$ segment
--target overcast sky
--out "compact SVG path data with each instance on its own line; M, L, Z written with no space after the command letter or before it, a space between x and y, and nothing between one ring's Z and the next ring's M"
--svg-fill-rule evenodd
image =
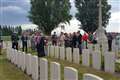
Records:
M30 23L28 17L27 19L28 13L28 12L30 9L30 1L28 0L0 0L0 24L15 25L27 24L31 24L31 21ZM115 31L120 32L120 0L108 0L109 2L112 6L112 11L111 9L112 14L111 16L110 23L107 28L108 31ZM70 0L72 6L71 10L71 14L74 16L76 12L76 8L74 6L74 0Z

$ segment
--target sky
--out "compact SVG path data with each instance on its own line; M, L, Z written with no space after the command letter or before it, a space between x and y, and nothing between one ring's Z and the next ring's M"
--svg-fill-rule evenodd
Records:
M27 16L28 16L28 13L30 9L30 1L28 0L0 0L0 24L5 25L3 24L12 25L20 25L25 24L23 25L28 24L32 24L29 20ZM111 16L109 24L107 28L106 27L107 31L112 32L110 31L115 32L120 32L120 0L108 0L109 4L111 4L112 5ZM73 16L75 16L75 14L77 11L75 7L74 0L70 0L72 6L71 11L70 11ZM78 24L78 21L74 19L74 20L71 21L71 23L76 24L74 23Z

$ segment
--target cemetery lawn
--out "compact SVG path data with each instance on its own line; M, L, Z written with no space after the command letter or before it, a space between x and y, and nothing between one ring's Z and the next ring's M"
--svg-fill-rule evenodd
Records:
M85 73L89 73L94 74L104 79L105 80L120 80L120 64L116 64L117 67L116 68L117 72L119 72L119 74L117 73L115 74L111 74L103 71L96 70L90 67L87 67L80 65L68 62L69 61L65 61L53 58L48 57L44 57L48 59L48 64L49 62L48 66L50 67L50 62L57 62L61 64L61 74L62 72L61 77L62 79L60 80L64 80L64 67L68 66L66 67L72 67L78 70L79 76L79 80L82 80L84 72ZM30 53L34 55L38 54L36 52L31 50L30 48L28 52L29 53ZM50 70L49 72L49 80L50 80Z
M25 72L23 72L14 65L9 62L6 58L5 49L3 52L3 55L0 55L0 80L32 80L30 77L25 74L23 73Z

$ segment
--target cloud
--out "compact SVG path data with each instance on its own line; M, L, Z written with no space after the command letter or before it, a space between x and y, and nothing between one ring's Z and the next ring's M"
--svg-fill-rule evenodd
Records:
M119 10L119 12L115 12L111 14L111 16L109 24L106 29L108 33L109 32L120 32L120 15L119 17L120 12Z
M120 0L108 0L108 3L111 4L112 8L111 9L112 12L116 12L120 11Z
M2 12L4 13L9 12L13 13L26 14L26 10L25 10L22 8L18 6L4 6L6 7L1 7Z
M32 29L37 29L38 26L34 24L22 24L21 26L23 30Z
M112 13L111 16L110 22L119 22L120 24L120 18L119 14L120 16L120 11L118 12Z

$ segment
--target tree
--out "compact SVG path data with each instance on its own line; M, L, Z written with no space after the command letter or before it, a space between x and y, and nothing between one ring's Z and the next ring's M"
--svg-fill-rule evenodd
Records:
M75 0L76 7L78 11L76 14L76 18L81 22L82 29L86 31L87 32L94 32L98 27L98 23L99 9L98 5L99 1L100 0ZM110 17L111 13L110 11L111 9L111 5L108 4L107 0L102 0L102 26L105 27L106 27L109 22Z
M35 24L36 24L38 25L40 30L42 30L45 34L49 35L54 28L58 26L59 23L63 22L67 22L71 19L70 10L70 6L71 8L69 0L31 0L31 9L29 13L29 16L28 16L30 20L31 21Z
M21 36L22 30L21 26L17 26L16 28L19 36L20 34Z

